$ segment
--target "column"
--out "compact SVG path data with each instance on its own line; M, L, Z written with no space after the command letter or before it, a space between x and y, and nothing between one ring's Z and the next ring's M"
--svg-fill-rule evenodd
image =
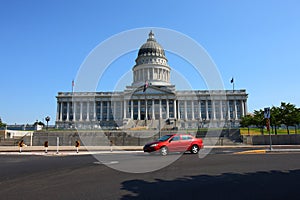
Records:
M237 109L236 100L234 100L234 112L235 110L234 114L234 118L237 119L238 119L237 114Z
M211 102L212 108L213 121L214 120L216 120L216 116L215 107L215 102L213 99Z
M231 120L231 117L230 112L231 114L230 109L230 102L231 101L227 100L227 108L228 116L228 120Z
M141 118L140 111L141 113L140 104L140 100L138 100L138 120L142 119Z
M67 103L67 114L66 121L69 121L69 113L70 109L69 106L70 108L70 103L68 101Z
M62 115L63 111L63 102L61 102L60 105L60 121L63 121Z
M87 101L87 116L86 121L89 121L90 109L90 103L91 102Z
M126 105L127 101L125 99L123 102L123 119L127 118L127 109L126 111L127 107Z
M155 103L153 98L152 100L152 119L155 119L155 104L153 103Z
M131 100L131 119L133 119L133 100Z
M180 112L180 101L178 99L178 120L180 120L181 113Z
M206 120L209 120L209 116L208 107L208 100L206 100Z
M168 120L169 116L169 99L167 99L166 101L167 111L167 115L166 117Z
M191 107L192 111L192 120L196 119L195 118L194 111L194 100L192 100L191 105L192 109Z
M184 119L187 120L187 102L188 101L184 100Z
M114 103L114 109L113 107L114 111L113 109L114 116L113 117L115 121L118 117L115 115L117 115L116 112L117 106L117 102L116 101L112 102Z
M73 122L77 121L76 120L76 103L74 100L72 105L73 107Z
M162 103L160 98L159 100L159 112L160 120L162 117Z
M60 112L59 111L60 107L60 103L58 101L57 103L57 108L56 121L59 121L60 117Z
M148 109L147 100L145 97L145 119L148 120Z
M101 101L100 104L100 119L102 122L103 118L103 101Z
M110 107L110 101L107 101L107 121L109 121L109 117L110 117L109 113Z
M223 103L221 99L220 101L220 110L221 120L225 119L223 117Z
M177 104L176 106L177 102L174 98L174 117L176 120L177 116Z
M80 121L82 121L82 109L83 105L82 104L84 103L80 102Z
M241 115L242 117L245 116L244 109L244 102L245 101L241 100Z
M97 119L96 114L96 101L95 99L93 106L93 110L94 114L93 118L95 118L92 120L96 121L96 117Z
M247 115L248 111L247 104L247 100L244 101L245 105L245 115Z
M202 120L201 111L201 101L200 99L198 103L199 109L199 119Z

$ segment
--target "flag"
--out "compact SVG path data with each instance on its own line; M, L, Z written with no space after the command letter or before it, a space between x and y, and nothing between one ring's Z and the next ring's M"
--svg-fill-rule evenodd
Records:
M143 87L143 92L145 92L148 87L148 81L146 81Z
M234 78L232 78L230 82L233 83L234 83Z

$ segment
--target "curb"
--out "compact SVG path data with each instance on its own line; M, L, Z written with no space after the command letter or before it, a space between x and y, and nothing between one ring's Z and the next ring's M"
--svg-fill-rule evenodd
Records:
M246 150L248 151L236 152L232 154L236 154L239 155L246 154L264 154L268 151L264 150Z

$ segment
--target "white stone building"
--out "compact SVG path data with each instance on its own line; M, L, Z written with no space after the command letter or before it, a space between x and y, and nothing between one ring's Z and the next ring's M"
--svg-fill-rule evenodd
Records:
M59 92L57 96L57 106L56 127L61 128L132 128L138 126L145 126L150 129L165 128L188 128L203 127L238 126L241 117L247 114L247 101L248 95L245 90L183 90L177 91L175 86L170 81L170 76L171 68L168 63L164 50L154 37L154 33L150 32L146 43L141 46L139 50L135 65L132 70L133 72L133 83L122 92ZM149 83L147 88L144 92L145 82Z

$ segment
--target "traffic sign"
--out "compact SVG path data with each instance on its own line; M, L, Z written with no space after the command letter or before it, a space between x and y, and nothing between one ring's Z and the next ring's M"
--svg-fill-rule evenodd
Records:
M264 108L264 118L266 119L270 119L270 107L266 107L268 108Z

